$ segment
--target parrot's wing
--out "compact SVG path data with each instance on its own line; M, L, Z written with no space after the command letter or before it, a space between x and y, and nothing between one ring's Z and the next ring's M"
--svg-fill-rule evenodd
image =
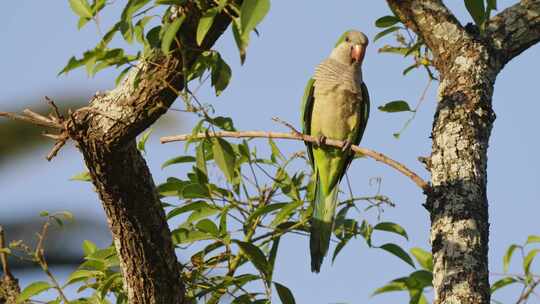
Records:
M311 122L314 100L314 79L310 78L306 86L304 94L302 101L301 110L301 114L302 132L305 134L311 135ZM305 142L309 159L314 169L314 160L313 156L312 143Z
M351 142L355 145L359 145L361 140L369 118L370 106L369 92L364 82L361 85L362 102L361 100L360 111L361 117L358 128L357 132L353 141ZM354 154L351 154L346 160L343 172L339 180L341 179L354 158Z

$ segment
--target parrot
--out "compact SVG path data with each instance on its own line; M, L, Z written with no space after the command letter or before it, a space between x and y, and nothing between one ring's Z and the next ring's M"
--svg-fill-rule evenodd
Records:
M319 273L324 258L328 252L338 200L339 184L354 157L350 149L352 144L359 145L368 121L370 105L368 90L363 81L361 68L366 50L369 42L367 36L358 30L350 30L342 34L328 58L323 60L315 69L313 77L308 81L302 102L301 116L302 128L303 133L318 138L316 143L306 142L307 154L312 167L315 180L315 197L313 203L313 213L311 218L310 239L311 272ZM327 138L344 141L344 148L336 148L322 145Z

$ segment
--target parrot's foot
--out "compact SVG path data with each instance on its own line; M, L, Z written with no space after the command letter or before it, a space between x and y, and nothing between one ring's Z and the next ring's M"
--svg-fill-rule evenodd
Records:
M326 142L327 137L326 137L322 135L321 135L317 138L316 143L316 144L319 148L322 144L323 146Z
M345 152L349 153L351 151L351 147L352 145L351 141L347 140L345 141L344 142L341 150L343 151L341 152Z

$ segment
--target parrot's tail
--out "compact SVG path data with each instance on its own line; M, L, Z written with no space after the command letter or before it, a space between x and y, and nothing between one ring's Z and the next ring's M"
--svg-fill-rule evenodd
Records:
M321 188L322 188L317 180L316 195L312 219L311 220L310 245L311 259L311 270L316 273L320 272L320 268L329 248L331 235L332 234L335 210L337 205L338 186L337 184L327 196Z

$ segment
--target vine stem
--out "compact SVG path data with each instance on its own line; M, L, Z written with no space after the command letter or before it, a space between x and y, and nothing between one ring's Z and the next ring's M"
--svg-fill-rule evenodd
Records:
M261 138L284 139L296 140L318 144L319 138L309 135L303 134L295 130L289 125L287 126L294 131L290 133L280 132L254 131L229 131L209 132L193 134L185 134L161 137L160 139L161 143L167 143L191 140L197 139L214 138L218 137L223 138ZM401 163L379 152L354 145L350 149L359 155L363 155L390 166L410 179L425 192L429 192L430 185L414 172ZM331 146L342 149L346 142L330 139L326 139L321 145Z

